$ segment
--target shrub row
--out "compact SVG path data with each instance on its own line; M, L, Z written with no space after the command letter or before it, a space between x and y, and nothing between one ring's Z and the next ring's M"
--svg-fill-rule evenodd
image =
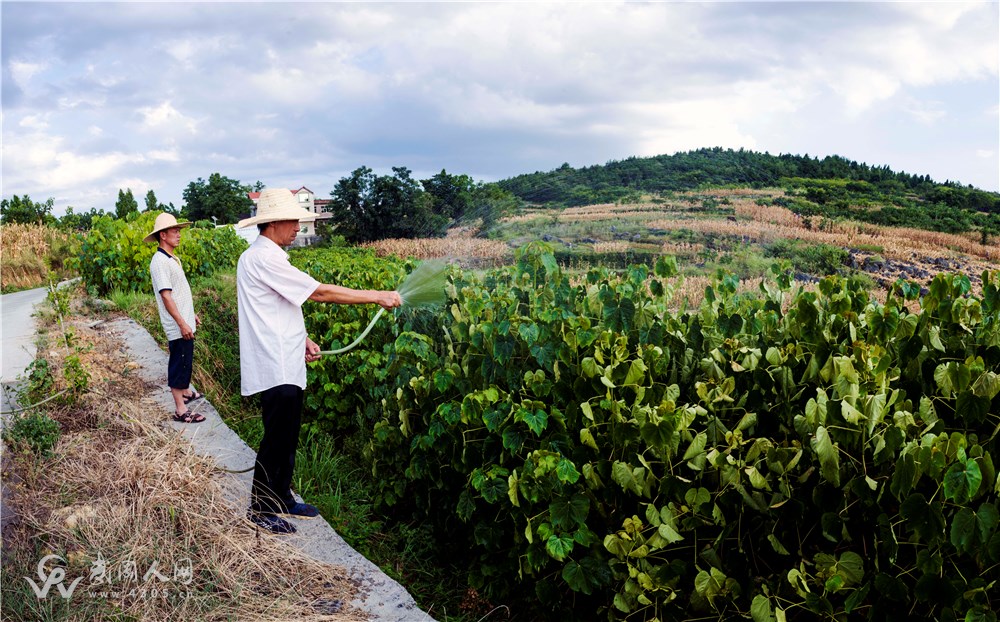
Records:
M861 617L872 620L937 619L995 619L992 587L1000 574L996 455L1000 384L1000 273L984 273L982 296L972 296L966 276L937 275L916 314L907 309L920 296L917 284L900 282L884 304L876 303L853 281L827 276L815 292L793 291L791 274L776 272L756 296L738 295L736 278L721 274L697 310L670 312L672 260L632 267L621 275L593 268L582 283L572 285L545 244L533 244L520 252L517 265L480 275L452 273L447 312L424 317L401 315L343 361L326 360L313 370L310 405L319 412L360 412L359 425L374 423L367 453L382 484L379 499L401 517L435 525L444 551L467 563L471 583L495 602L530 601L538 615L658 619L708 615L769 620ZM344 344L364 325L346 306L309 312L310 332ZM362 287L390 287L399 280L400 263L368 274ZM326 258L333 277L339 267L358 273L358 265Z
M156 244L142 242L144 237L152 230L157 212L146 212L132 215L125 219L118 219L107 216L96 217L84 240L76 267L88 288L103 296L116 288L126 292L147 290L150 286L149 265L151 257L157 248ZM245 241L237 235L232 227L208 228L194 227L184 230L180 246L175 250L189 279L195 276L208 276L220 269L234 267L246 245Z

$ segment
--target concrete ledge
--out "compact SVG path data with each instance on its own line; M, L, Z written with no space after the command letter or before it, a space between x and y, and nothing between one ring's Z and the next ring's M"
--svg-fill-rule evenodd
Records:
M221 468L236 471L253 466L256 453L226 425L214 407L205 399L197 404L197 409L207 420L198 424L183 424L169 421L168 416L174 409L173 399L166 385L167 355L144 328L131 319L126 318L103 323L101 330L115 333L127 347L129 358L141 366L135 371L145 380L157 386L150 398L163 408L165 425L173 428L190 441L196 454L214 458ZM433 618L418 608L412 596L398 583L348 545L326 521L322 517L312 520L292 520L298 532L282 539L309 556L320 561L344 567L361 588L358 599L351 605L371 615L372 620L391 622L433 622ZM252 472L236 474L220 473L227 498L239 509L248 505Z

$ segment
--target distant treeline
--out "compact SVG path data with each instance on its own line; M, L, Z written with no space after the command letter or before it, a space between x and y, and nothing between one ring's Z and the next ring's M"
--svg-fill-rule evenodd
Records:
M688 152L644 158L635 157L577 169L565 164L554 171L519 175L499 182L500 187L531 203L571 206L631 200L643 193L661 194L698 189L706 186L775 187L801 187L804 180L846 180L839 188L823 188L825 198L833 200L860 198L907 207L915 201L941 205L961 210L1000 214L1000 195L951 182L937 183L929 177L893 171L886 166L873 166L832 155L821 159L804 155L773 155L739 149L706 148Z

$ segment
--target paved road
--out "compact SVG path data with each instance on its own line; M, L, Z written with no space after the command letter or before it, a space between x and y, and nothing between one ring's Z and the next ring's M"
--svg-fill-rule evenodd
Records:
M34 306L46 298L46 287L13 293L0 295L0 313L2 320L0 327L0 350L2 357L2 382L4 388L17 380L34 358L36 353L35 340L35 322L32 315ZM6 391L4 391L3 411L8 410Z
M46 289L40 288L8 294L0 295L0 358L2 358L2 381L0 381L0 412L7 412L16 407L14 391L9 389L34 359L36 353L35 340L35 323L32 314L35 305L45 299ZM0 486L0 535L14 517L4 510L4 500L7 495L6 486ZM2 429L5 416L0 416L0 429ZM0 453L4 453L6 448L0 448Z

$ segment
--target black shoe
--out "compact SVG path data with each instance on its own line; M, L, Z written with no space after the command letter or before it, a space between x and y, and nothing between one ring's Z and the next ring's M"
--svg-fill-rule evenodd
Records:
M256 526L270 533L277 535L286 535L295 533L296 529L293 525L273 514L255 512L250 510L245 517Z
M276 513L286 516L297 518L311 519L319 516L319 512L317 508L309 504L303 503L296 503L293 505L288 507L285 511Z

